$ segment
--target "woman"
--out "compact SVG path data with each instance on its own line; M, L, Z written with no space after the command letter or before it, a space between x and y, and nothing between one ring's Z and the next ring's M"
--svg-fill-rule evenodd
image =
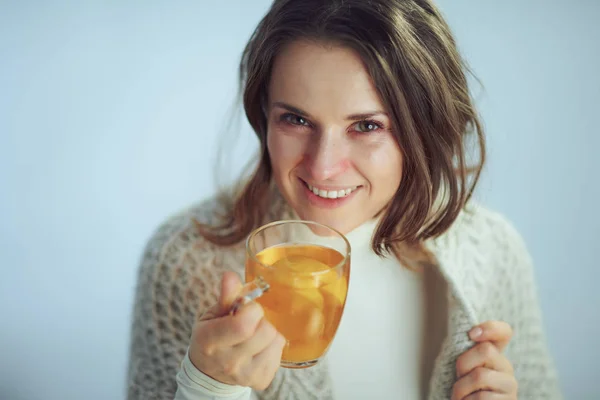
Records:
M254 33L242 56L241 75L245 113L260 141L261 156L254 172L236 189L183 212L165 222L150 241L141 266L136 302L129 376L129 399L250 399L400 398L405 399L560 399L554 368L546 348L530 259L520 236L501 216L469 202L483 164L485 150L483 132L469 94L464 66L447 24L430 0L276 0ZM352 245L352 277L343 320L326 359L310 370L278 369L285 340L268 321L259 305L251 302L232 317L225 312L239 291L244 262L244 240L252 230L270 221L293 218L314 220L346 233ZM476 142L480 158L474 166L468 163L467 147Z

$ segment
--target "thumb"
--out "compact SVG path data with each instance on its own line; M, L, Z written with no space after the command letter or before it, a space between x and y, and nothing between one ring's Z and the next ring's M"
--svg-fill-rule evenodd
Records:
M226 271L222 276L220 293L218 305L222 315L223 314L227 313L238 296L243 286L242 282L236 273L230 271Z
M513 331L510 325L503 321L487 321L469 330L469 336L473 341L478 342L488 341L493 343L497 347L499 351L503 351L513 337Z
M199 316L199 321L205 321L221 317L227 314L232 305L243 286L238 276L233 272L228 271L223 274L220 285L220 290L219 299L217 303L206 309Z

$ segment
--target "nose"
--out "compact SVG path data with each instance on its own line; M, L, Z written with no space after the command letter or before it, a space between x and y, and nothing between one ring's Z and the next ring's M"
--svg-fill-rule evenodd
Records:
M332 129L328 129L313 137L308 147L307 153L305 157L305 167L311 178L314 182L325 182L333 179L347 170L350 164L348 157L348 150L343 133L337 132Z

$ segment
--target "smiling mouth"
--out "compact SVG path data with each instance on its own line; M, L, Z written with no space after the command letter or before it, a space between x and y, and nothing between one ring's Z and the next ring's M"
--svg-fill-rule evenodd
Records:
M337 199L344 198L348 196L357 189L361 186L353 186L341 189L333 190L327 190L320 188L316 186L313 186L302 180L303 184L314 194L319 197L326 199Z

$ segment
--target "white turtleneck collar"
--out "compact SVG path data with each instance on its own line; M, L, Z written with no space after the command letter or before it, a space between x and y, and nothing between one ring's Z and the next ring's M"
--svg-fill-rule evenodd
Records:
M371 248L372 239L377 228L380 219L379 217L368 220L348 233L344 235L350 244L352 254L359 252L361 253L369 251L375 255ZM302 241L314 236L305 229L295 229L291 234L291 239ZM292 219L298 221L303 220L292 210ZM328 245L328 238L323 237L318 240L324 245Z
M352 253L368 251L372 251L371 247L372 239L374 235L378 225L380 219L372 219L352 230L352 231L345 235L349 242L351 246Z

